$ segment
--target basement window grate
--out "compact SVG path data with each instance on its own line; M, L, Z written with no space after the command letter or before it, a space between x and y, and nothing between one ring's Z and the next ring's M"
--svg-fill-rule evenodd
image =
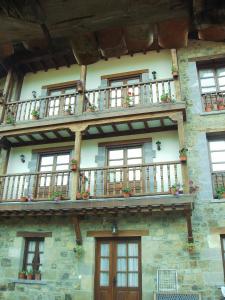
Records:
M185 293L156 293L155 298L155 300L199 300L201 299L199 294Z
M177 271L173 269L160 269L158 270L157 271L157 291L160 292L177 292L178 288L177 281Z

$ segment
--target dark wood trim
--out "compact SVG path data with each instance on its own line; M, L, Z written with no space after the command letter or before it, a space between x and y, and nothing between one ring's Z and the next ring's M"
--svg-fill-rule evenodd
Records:
M78 245L82 245L82 237L80 227L80 221L78 217L73 216L72 219L72 224L73 222L76 238L76 242Z
M125 72L112 74L106 75L101 76L101 80L106 79L115 79L119 78L128 77L135 75L140 75L144 73L149 73L149 69L140 69L142 70L137 70Z
M17 237L32 238L37 238L52 237L52 232L36 232L22 231L18 231L16 234Z
M57 153L62 151L62 152L71 150L72 152L73 148L73 145L69 146L56 147L48 148L50 147L46 148L34 149L33 148L32 153L41 153L39 154L48 153L55 153L55 152Z
M204 62L209 61L218 60L216 61L223 60L224 60L225 53L222 54L210 55L209 55L198 57L192 57L187 60L190 62L203 63L204 65Z
M117 234L112 234L112 232L110 231L87 231L87 237L105 238L108 237L110 238L115 237L113 238L120 237L134 237L145 236L149 236L149 230L147 229L145 230L119 230Z
M67 88L72 86L76 86L76 85L79 80L72 80L74 81L70 81L59 83L58 83L47 85L42 86L42 89L52 90L56 89Z
M150 138L137 139L133 140L118 141L108 142L99 143L98 145L99 147L103 147L120 146L124 146L131 145L142 144L147 142L151 142L152 140L151 136Z
M225 278L225 250L223 242L224 239L225 241L225 235L220 235L221 249L222 258L223 264L224 276L224 280Z

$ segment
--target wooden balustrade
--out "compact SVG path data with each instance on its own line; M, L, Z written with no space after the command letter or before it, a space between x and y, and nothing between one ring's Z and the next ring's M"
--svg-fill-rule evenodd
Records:
M29 100L24 101L8 102L6 105L6 111L4 120L6 123L24 121L28 121L34 119L32 115L32 111L37 111L40 119L52 117L68 115L72 115L76 114L76 111L78 95L77 93L72 93L70 94L65 94L58 96L51 96L40 98L36 98Z
M167 162L137 165L113 167L91 168L84 168L80 170L80 174L79 191L82 193L86 191L90 191L90 197L96 198L105 197L123 196L123 188L130 187L133 195L145 195L170 194L170 187L175 184L180 184L182 188L181 161L174 161L172 162Z
M114 87L114 86L90 90L86 91L85 96L85 111L92 111L99 110L114 109L124 107L124 108L143 105L162 103L161 96L164 94L168 94L170 101L174 101L175 97L174 83L173 79L167 79L163 80L151 81L146 82L142 82L131 84Z
M207 112L222 110L225 110L225 92L221 92L217 93L213 92L212 93L208 93L202 94L202 102L204 110Z
M37 200L46 200L53 199L57 194L62 195L63 199L69 199L70 183L70 171L58 171L56 172L43 172L25 173L19 174L21 173L0 176L0 201L20 201L21 197L26 197L27 199L32 201Z
M225 188L225 172L224 172L216 171L218 172L213 172L212 175L213 181L214 193L216 196L216 191L217 189L222 187Z

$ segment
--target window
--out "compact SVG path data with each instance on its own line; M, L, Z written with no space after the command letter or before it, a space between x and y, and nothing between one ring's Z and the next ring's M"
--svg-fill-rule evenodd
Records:
M23 270L31 270L31 268L34 272L37 271L42 271L42 266L44 250L44 238L25 238L25 246L24 255L23 266Z
M221 244L222 258L223 262L224 276L225 278L225 235L221 235Z
M225 92L225 65L224 67L212 68L199 69L199 75L200 83L202 94L209 93L214 93Z
M212 175L213 179L214 192L216 193L217 190L221 188L225 188L225 136L224 138L220 138L213 140L209 141L209 146L211 162Z

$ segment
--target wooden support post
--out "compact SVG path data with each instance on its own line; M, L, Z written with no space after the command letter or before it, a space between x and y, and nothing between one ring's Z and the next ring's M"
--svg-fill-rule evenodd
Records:
M15 89L14 92L14 99L15 101L19 101L20 100L20 96L22 88L24 76L25 75L19 72L16 75Z
M9 102L10 97L12 92L13 84L13 70L11 69L9 69L6 79L3 91L3 102L0 107L0 120L1 124L3 122L5 117L6 103Z
M192 229L191 213L191 209L187 207L188 208L185 208L184 212L186 219L187 224L188 238L188 243L193 243L194 241Z
M81 130L79 131L75 131L75 136L74 153L74 158L77 162L77 171L72 173L72 189L71 199L76 199L76 195L78 191L79 186L80 168L80 164L81 148L82 136L82 132Z
M173 75L174 79L174 83L175 91L176 94L175 97L177 101L181 101L181 90L179 76L179 71L177 55L177 50L175 49L171 49L172 63L172 71L175 70L177 71L177 76L175 76ZM176 72L171 72L174 74Z
M172 120L177 122L178 131L179 145L180 149L185 148L185 144L184 127L183 116L182 112L178 112L170 116L170 117ZM182 176L184 188L183 189L184 193L187 194L189 193L189 181L188 174L187 163L186 162L182 162L181 164Z
M0 175L5 175L7 171L8 161L9 160L10 148L6 148L0 147Z
M82 237L80 227L80 222L79 217L77 217L73 216L72 219L72 224L73 222L76 237L76 241L77 245L82 245Z
M79 115L83 113L85 101L85 97L86 83L87 67L88 66L82 65L81 64L80 75L80 80L82 83L83 88L83 92L79 94L78 99L77 112Z

